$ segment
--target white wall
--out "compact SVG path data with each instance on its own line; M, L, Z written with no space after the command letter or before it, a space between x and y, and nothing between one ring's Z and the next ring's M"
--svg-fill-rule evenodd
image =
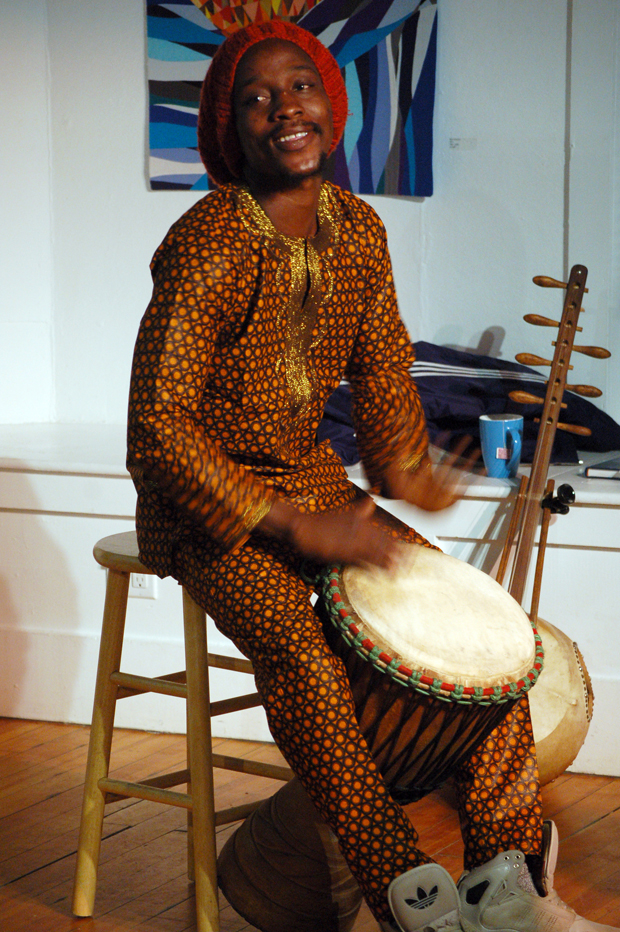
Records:
M48 0L53 171L54 289L56 393L57 420L117 422L125 421L131 356L138 325L150 294L149 259L171 223L198 198L192 194L147 191L145 169L147 118L144 5L141 1L98 4L82 3L77 0Z
M436 194L422 205L424 231L421 326L415 329L424 340L475 349L488 328L498 328L493 354L510 359L523 348L521 315L534 308L538 290L531 283L532 275L542 271L560 277L562 266L563 157L566 2L494 2L481 6L471 0L448 4L445 10L439 2L440 30L435 137ZM462 148L450 148L450 139L460 139Z
M591 264L592 316L587 318L587 342L619 341L609 304L611 141L614 99L613 72L617 5L609 0L573 0L553 0L440 0L435 151L436 194L423 202L394 198L372 198L388 227L402 309L414 339L482 349L509 358L524 348L540 352L548 343L545 333L521 323L527 311L558 313L559 293L544 293L530 284L532 275L542 272L559 278L574 261ZM1 294L0 423L50 420L119 423L124 420L131 353L137 326L150 292L149 259L171 222L197 199L188 192L148 192L145 177L146 113L144 4L110 0L104 5L68 0L24 0L19 4L1 4L0 59L7 94L3 94L0 193L3 221L0 231ZM573 132L570 199L565 197L565 133L567 98L567 24L571 27ZM604 385L611 365L584 361L578 379ZM565 249L565 225L570 218L570 240ZM603 402L612 413L615 401L607 397Z
M23 4L3 4L0 13L0 183L0 421L53 420L52 285L51 164L48 97L49 89L45 0L31 0Z
M579 381L592 382L605 390L602 406L620 422L620 279L614 277L620 270L620 116L620 4L611 0L590 0L575 3L572 18L572 34L570 148L567 172L571 189L567 213L567 242L571 263L578 261L588 267L590 292L583 304L585 311L581 319L584 329L584 343L606 346L614 352L614 358L607 363L581 357L579 363Z

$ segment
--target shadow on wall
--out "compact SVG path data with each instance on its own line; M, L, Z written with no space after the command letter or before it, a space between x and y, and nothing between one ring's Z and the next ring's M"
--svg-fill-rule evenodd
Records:
M6 572L8 568L6 558L7 540L3 531L0 542L1 564L6 571L0 574L0 715L8 717L18 717L15 711L19 706L18 690L25 677L27 666L27 646L25 637L19 628L19 613L12 596L12 589Z
M458 344L450 341L454 338L454 327L443 328L439 331L434 342L457 351L497 358L502 358L501 347L507 332L502 326L491 326L484 330L480 336L477 346L470 346Z
M451 541L446 545L440 540L438 544L452 556L473 566L495 579L497 574L508 533L509 525L516 499L513 494L499 501L489 521L487 513L481 510L479 517L467 530L467 538Z
M74 689L72 671L79 668L80 653L76 630L79 617L76 584L67 559L68 548L74 543L65 539L76 519L69 516L44 514L27 474L11 470L0 472L3 507L0 511L0 716L52 720L59 718L59 710L71 708ZM16 503L14 508L5 507L8 500Z

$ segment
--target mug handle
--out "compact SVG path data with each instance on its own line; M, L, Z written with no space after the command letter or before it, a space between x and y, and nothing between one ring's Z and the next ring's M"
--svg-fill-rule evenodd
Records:
M509 460L515 459L520 460L522 443L522 434L520 430L511 425L507 425L507 432L512 441L512 448L509 455Z

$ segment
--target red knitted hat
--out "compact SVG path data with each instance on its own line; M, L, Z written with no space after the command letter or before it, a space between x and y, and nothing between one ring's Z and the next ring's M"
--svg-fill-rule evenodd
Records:
M331 104L334 136L329 153L335 149L343 133L348 108L345 84L336 60L321 42L310 32L291 23L275 19L266 23L252 24L237 31L222 44L214 56L203 83L198 118L198 147L203 162L211 179L219 186L241 177L242 154L236 130L233 108L233 88L236 69L243 54L253 45L266 39L275 38L289 41L300 47L312 60L318 71Z

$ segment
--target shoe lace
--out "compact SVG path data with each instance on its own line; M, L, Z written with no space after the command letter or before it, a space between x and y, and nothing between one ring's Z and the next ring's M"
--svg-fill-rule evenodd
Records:
M424 927L423 932L462 932L462 928L460 922L458 909L456 909L446 914L428 926Z

